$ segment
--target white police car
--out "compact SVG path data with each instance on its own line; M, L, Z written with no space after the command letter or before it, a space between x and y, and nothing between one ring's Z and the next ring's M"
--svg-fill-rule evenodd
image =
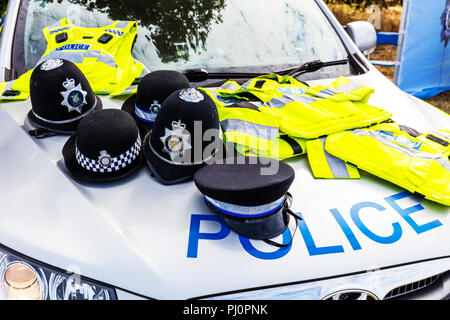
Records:
M285 248L276 248L259 241L251 241L232 232L206 207L193 183L163 186L150 177L148 170L142 169L137 176L108 186L89 186L76 183L67 175L60 150L68 137L58 136L42 140L32 139L26 132L25 117L31 105L29 101L0 103L0 298L59 299L181 299L194 298L217 299L441 299L450 297L450 208L427 201L419 201L399 187L364 173L359 181L314 180L305 156L288 162L296 169L296 178L290 190L294 198L293 210L304 216L292 244ZM141 24L133 55L150 69L202 69L226 77L229 72L270 72L313 60L331 61L349 57L349 64L324 68L304 75L302 79L314 84L327 83L342 74L376 89L369 103L392 112L396 121L421 131L450 127L450 119L445 113L401 91L373 67L359 50L369 52L375 45L374 30L363 23L350 26L356 45L321 1L221 0L204 1L202 8L185 6L176 16L170 2L160 0L144 11L132 1L119 8L115 1L92 3L89 11L78 0L10 0L0 42L0 80L10 80L33 67L45 50L45 41L40 30L66 16L75 24L85 26L102 26L125 17L133 17ZM104 108L121 108L122 100L102 97ZM219 80L206 78L196 86ZM282 236L289 240L290 230Z

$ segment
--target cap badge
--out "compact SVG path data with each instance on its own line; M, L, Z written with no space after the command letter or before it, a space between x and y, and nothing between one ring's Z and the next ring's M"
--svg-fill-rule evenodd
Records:
M81 83L75 86L75 79L67 79L62 85L68 90L60 92L64 99L61 103L61 105L67 107L69 112L75 110L81 114L81 110L83 106L87 104L86 98L87 92L82 90Z
M98 161L101 166L105 168L107 168L110 166L112 158L111 157L107 152L106 150L102 150L101 152L100 150L100 156L98 157Z
M194 88L190 88L188 89L183 89L179 94L179 98L187 102L197 103L204 100L204 97L202 93L196 89Z
M190 134L186 129L186 125L178 121L179 122L174 121L172 124L172 130L165 128L165 135L160 138L163 144L163 151L169 154L173 162L177 157L183 157L184 153L188 150L192 148L189 142Z
M60 59L49 59L42 63L40 69L44 71L47 71L55 69L63 65L63 61Z
M150 111L155 114L157 114L161 108L161 104L158 103L158 100L153 100L153 102L150 107Z

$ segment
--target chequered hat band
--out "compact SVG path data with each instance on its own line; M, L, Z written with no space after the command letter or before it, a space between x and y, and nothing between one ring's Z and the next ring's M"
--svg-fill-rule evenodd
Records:
M141 140L139 135L134 145L129 149L125 152L116 157L112 157L108 154L106 150L100 152L98 159L93 159L89 158L84 155L79 151L78 147L76 147L76 159L80 166L89 171L99 173L109 173L118 171L126 167L132 163L136 159L140 153L141 147Z

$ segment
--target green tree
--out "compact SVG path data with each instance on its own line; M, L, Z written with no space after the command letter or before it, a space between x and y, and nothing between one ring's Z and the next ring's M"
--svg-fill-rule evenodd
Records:
M140 26L146 27L148 31L146 35L147 39L153 42L162 61L166 63L189 59L189 48L195 52L202 49L204 46L212 23L217 23L222 21L221 12L225 7L225 0L111 0L67 0L71 3L83 6L90 11L95 10L107 14L110 19L115 20L133 20L138 22ZM62 0L41 0L43 4L57 2L61 4Z
M0 16L5 12L7 7L8 1L9 0L0 0Z

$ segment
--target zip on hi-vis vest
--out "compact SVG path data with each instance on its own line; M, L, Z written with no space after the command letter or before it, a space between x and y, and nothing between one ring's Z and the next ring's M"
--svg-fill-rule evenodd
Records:
M43 29L47 45L46 51L36 65L50 59L63 59L71 61L77 65L87 78L95 94L107 94L118 95L127 91L134 81L144 73L144 65L133 58L131 54L137 33L137 21L116 21L112 24L104 27L94 28L86 28L74 25L67 18L63 18L57 23ZM33 70L30 70L17 79L0 85L1 94L0 99L7 100L20 100L27 99L29 95L29 81Z
M305 153L305 141L317 138L345 130L360 128L383 122L391 118L392 114L384 110L368 105L367 102L374 89L359 84L347 78L341 77L328 85L311 87L289 76L282 76L274 74L269 74L250 79L242 85L232 81L227 82L217 89L202 88L216 103L225 140L234 144L239 152L248 155L268 156L274 158L285 159ZM360 177L354 168L349 167L348 175L352 178ZM302 145L302 152L298 152L298 144ZM279 138L282 136L291 138L289 140ZM330 177L330 173L322 177Z
M342 132L331 135L326 139L325 146L326 151L338 158L353 164L359 168L402 187L411 192L422 196L429 200L450 206L450 135L448 130L437 130L421 134L415 130L393 123L383 123L368 128Z

